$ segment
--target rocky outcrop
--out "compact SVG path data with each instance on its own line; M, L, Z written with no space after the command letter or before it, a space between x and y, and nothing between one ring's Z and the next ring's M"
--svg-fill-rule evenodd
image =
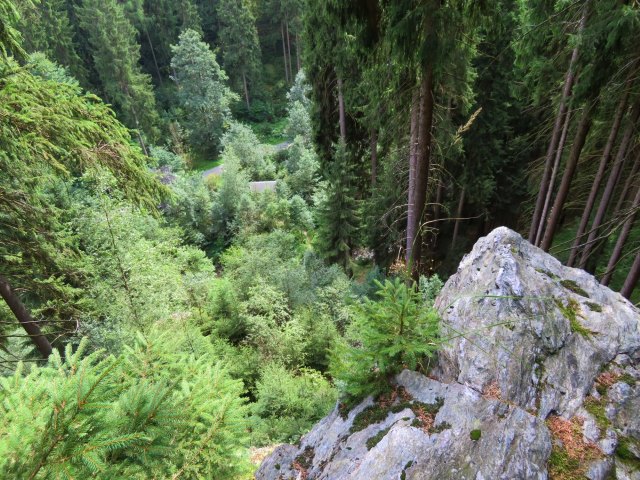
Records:
M476 479L545 479L550 478L603 480L609 478L640 480L640 312L620 295L599 284L592 276L581 270L564 267L556 259L533 246L509 229L499 228L478 241L440 293L436 305L441 314L443 343L438 364L430 379L416 372L403 371L396 379L394 394L378 399L369 398L348 413L337 408L302 439L299 446L283 445L263 462L255 477L260 480L291 479Z

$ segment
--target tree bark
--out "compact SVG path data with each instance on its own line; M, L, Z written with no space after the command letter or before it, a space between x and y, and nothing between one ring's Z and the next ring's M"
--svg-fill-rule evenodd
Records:
M638 187L636 194L631 207L631 212L625 222L621 232L618 238L607 266L605 273L600 281L601 285L608 285L610 281L619 260L628 237L635 220L637 214L640 209L640 187Z
M548 147L545 158L545 165L543 175L541 181L529 234L529 242L534 243L538 230L544 228L539 225L543 224L545 220L542 216L542 211L549 186L549 182L554 156L559 140L561 132L561 127L568 108L568 102L575 80L575 68L579 53L579 49L577 45L573 50L568 69L566 75L562 94L550 141ZM583 8L583 11L578 31L579 36L585 28L588 10L588 1Z
M291 52L290 37L288 23L288 17L285 22L285 26L287 42L287 50L289 69L289 75L293 84L295 77L293 74L292 69Z
M464 186L463 186L459 196L459 200L456 212L456 217L454 227L451 244L451 249L455 248L455 245L459 231L460 220L462 216L462 214L465 198L465 192L466 190Z
M412 97L410 120L410 134L409 157L409 171L408 188L406 242L405 261L408 267L412 260L413 244L415 236L414 226L415 224L415 206L414 202L415 188L416 164L417 139L419 112L419 93L415 91Z
M567 135L571 117L571 113L567 111L565 118L559 143L555 156L555 159L548 187L544 205L541 216L543 220L547 218L549 208L553 195L557 174L560 167L560 162L562 158L563 151ZM544 220L539 223L537 234L536 233L535 245L539 245L542 239L544 232Z
M631 268L620 292L625 298L629 299L640 277L640 251L637 252L634 262Z
M577 257L583 237L585 233L598 193L598 191L603 180L606 168L609 163L611 155L618 133L621 122L624 115L628 97L628 90L627 90L617 107L610 133L604 148L598 169L596 174L587 200L570 254L569 258L567 262L567 266L573 266Z
M301 68L300 52L299 45L299 36L296 32L295 39L296 54L297 68L297 72L299 72Z
M416 173L414 197L414 203L415 213L413 225L413 250L410 265L415 280L419 278L419 266L421 255L421 223L425 207L428 185L432 138L433 115L434 111L433 78L433 66L430 62L425 69L421 83L420 102L420 119L418 125L418 144L416 152Z
M343 85L342 80L339 75L337 79L338 91L339 117L340 137L346 144L346 118L344 101L343 92Z
M581 115L572 147L566 164L564 173L551 211L547 223L547 227L540 247L547 253L552 243L564 204L568 195L569 191L582 149L591 126L591 114L594 107L594 103L589 103L585 106Z
M598 234L616 186L626 158L626 153L632 138L640 112L640 100L638 100L632 108L623 136L621 140L613 167L610 172L609 177L592 223L588 238L584 246L580 260L579 267L584 269L587 262L593 245L597 240Z
M640 169L640 146L636 149L637 152L634 163L625 183L625 184L614 209L613 216L614 218L618 216L623 207L628 195L636 175Z
M371 161L371 185L372 191L375 186L377 179L377 169L378 165L377 150L377 129L372 129L370 139Z
M289 82L289 72L287 62L287 55L285 38L284 29L284 21L285 20L281 21L281 34L282 38L283 56L284 65L285 73L285 78L287 85Z
M34 321L27 309L16 294L12 290L8 281L5 277L0 276L0 294L16 318L22 326L43 357L46 358L52 353L52 347L48 339L42 333L36 321Z
M244 72L242 74L244 91L245 99L248 111L250 108L250 102L246 76Z
M159 68L153 45L147 29L145 25L144 29L148 44L151 51L152 57L154 64L155 69L157 74L160 86L164 85L163 84L163 80Z

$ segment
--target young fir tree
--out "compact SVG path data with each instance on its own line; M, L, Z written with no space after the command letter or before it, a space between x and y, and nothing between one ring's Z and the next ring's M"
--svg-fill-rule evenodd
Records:
M222 55L225 70L229 75L235 87L242 89L247 109L250 109L250 97L254 95L259 80L260 68L260 48L255 17L251 9L251 5L245 0L221 0L218 5L218 18L220 25L218 36L222 49Z
M350 252L354 244L358 221L358 206L354 194L353 180L345 143L341 140L336 147L333 165L329 166L329 171L326 177L327 181L323 190L323 196L317 211L318 235L318 244L325 257L328 261L338 263L347 269L350 258Z
M332 354L330 369L340 388L353 399L358 399L364 396L383 392L389 388L393 376L405 368L414 369L421 365L423 360L430 357L437 351L439 339L439 320L437 312L430 304L423 304L422 293L397 278L393 282L388 280L383 284L376 282L379 288L377 301L366 298L363 303L357 307L355 319L351 324L344 340L338 343Z
M116 107L120 117L127 126L142 132L152 141L158 137L159 116L155 107L155 99L149 75L142 73L139 65L140 57L140 47L137 41L137 32L125 15L123 7L115 0L83 0L81 7L76 10L81 26L87 33L95 68L100 78L105 99ZM144 149L145 145L140 135L140 141Z
M171 65L175 72L175 80L178 86L178 97L180 101L182 122L188 131L189 139L192 148L202 156L213 156L217 153L225 124L230 118L230 104L238 98L226 85L227 76L217 62L214 54L202 40L200 34L192 30L187 30L180 35L178 44L172 47L173 56Z

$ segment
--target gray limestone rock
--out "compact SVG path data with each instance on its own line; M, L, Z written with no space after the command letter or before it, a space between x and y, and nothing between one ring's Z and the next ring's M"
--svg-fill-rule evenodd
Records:
M499 228L478 241L443 288L436 302L442 321L444 341L434 379L406 370L396 377L397 388L409 395L392 405L378 403L370 397L343 417L338 407L302 438L299 446L281 446L263 462L255 477L259 480L318 479L486 480L547 479L552 450L566 447L548 428L548 415L557 415L567 420L580 420L577 438L596 452L583 468L583 476L592 480L611 478L640 480L640 377L640 311L620 295L601 285L588 272L566 267L507 228ZM362 416L373 408L388 408L369 425L362 425ZM423 407L431 412L430 425L424 425Z

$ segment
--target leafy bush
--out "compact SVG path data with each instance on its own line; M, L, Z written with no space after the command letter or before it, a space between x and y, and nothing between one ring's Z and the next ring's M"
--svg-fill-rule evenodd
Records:
M250 406L253 414L252 422L255 426L252 431L252 443L259 445L278 442L296 442L300 436L310 429L312 425L327 414L335 405L337 398L337 391L319 372L308 369L301 369L297 375L278 364L270 364L263 368L261 377L257 385L257 398L255 403Z
M439 319L436 310L423 304L421 296L412 286L408 286L399 280L379 282L378 301L373 301L367 298L356 307L355 319L348 329L346 339L338 343L333 352L330 368L340 387L345 393L353 398L358 398L364 395L379 393L387 389L391 378L405 368L414 369L422 365L423 359L432 356L436 351L438 344Z

